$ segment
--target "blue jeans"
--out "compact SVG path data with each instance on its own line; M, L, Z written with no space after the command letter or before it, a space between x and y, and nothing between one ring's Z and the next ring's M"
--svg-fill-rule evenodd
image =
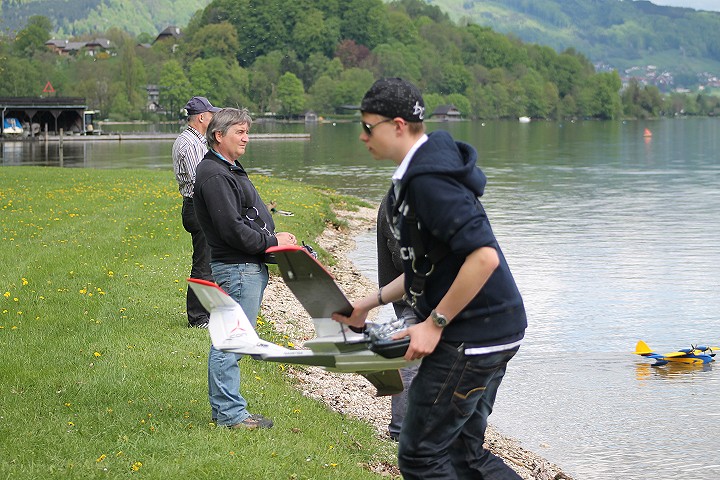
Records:
M483 447L488 416L491 414L497 391L505 373L508 361L515 355L517 349L484 355L466 356L462 345L458 346L441 341L432 354L424 358L408 392L408 405L399 440L398 464L404 479L518 479L522 478L497 457Z
M222 352L211 346L208 361L208 388L209 400L212 411L212 417L216 419L218 425L228 426L240 423L251 415L247 410L247 402L240 393L240 370L238 362L244 355ZM263 294L268 282L268 270L265 264L250 263L240 264L229 264L217 262L211 262L212 274L215 282L239 304L254 327L255 326Z

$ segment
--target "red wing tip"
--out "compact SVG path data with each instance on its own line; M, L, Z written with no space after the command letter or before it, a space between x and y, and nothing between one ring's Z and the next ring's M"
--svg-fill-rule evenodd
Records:
M294 245L286 245L282 246L277 246L269 247L266 251L266 253L282 252L302 250L304 248L302 246Z
M220 287L220 286L213 282L201 279L192 278L188 278L186 279L188 283L195 283L201 285L212 287L216 288L226 295L228 294Z

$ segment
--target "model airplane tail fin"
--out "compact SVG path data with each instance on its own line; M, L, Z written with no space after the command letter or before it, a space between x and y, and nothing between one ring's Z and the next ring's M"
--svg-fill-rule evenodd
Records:
M220 350L257 356L272 354L281 354L288 350L275 344L260 339L251 323L238 303L215 283L199 279L189 278L188 283L202 304L210 313L208 328L212 343L215 348Z
M636 343L636 349L634 353L638 355L646 356L655 352L648 346L646 342L645 342L641 340Z

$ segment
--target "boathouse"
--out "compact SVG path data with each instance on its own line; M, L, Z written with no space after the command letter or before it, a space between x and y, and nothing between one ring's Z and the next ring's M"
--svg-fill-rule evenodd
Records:
M62 132L66 134L79 134L87 132L86 118L85 113L87 109L85 98L79 97L53 97L47 98L25 97L0 97L0 120L9 117L17 118L29 127L25 130L30 135L46 131L56 135Z

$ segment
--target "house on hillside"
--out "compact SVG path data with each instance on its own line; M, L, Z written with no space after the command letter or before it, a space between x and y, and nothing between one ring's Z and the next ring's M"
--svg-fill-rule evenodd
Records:
M51 39L45 42L46 47L54 53L60 55L68 44L68 40L64 39Z
M174 53L178 46L178 41L183 35L179 27L173 26L169 26L160 32L153 42L153 45L159 42L167 42L172 44L172 50Z
M111 43L108 39L102 38L97 38L85 44L86 54L90 56L95 56L99 53L109 53L111 47Z
M158 85L150 84L146 86L147 96L147 100L146 107L148 111L154 113L163 114L167 113L163 107L159 104L160 98L160 88Z
M95 56L99 53L111 53L112 45L108 39L100 38L87 42L77 42L69 41L66 39L54 39L48 40L45 44L52 52L61 55L76 55L81 52L83 52L89 56Z
M453 105L451 104L449 105L443 105L439 106L432 112L431 117L436 120L446 121L457 120L461 120L462 118L461 112Z

